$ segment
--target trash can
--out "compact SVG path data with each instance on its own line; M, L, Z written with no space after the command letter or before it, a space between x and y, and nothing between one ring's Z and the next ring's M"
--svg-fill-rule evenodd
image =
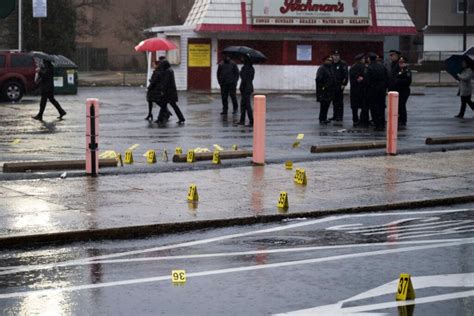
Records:
M78 66L73 62L67 58L61 55L55 55L54 57L55 61L52 63L54 68L54 85L56 94L77 94L78 80L78 74L77 72Z

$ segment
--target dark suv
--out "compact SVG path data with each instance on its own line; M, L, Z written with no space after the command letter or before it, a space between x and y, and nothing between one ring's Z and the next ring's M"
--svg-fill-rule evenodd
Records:
M14 102L20 101L25 92L30 92L36 88L35 80L35 74L36 64L32 55L28 53L8 51L0 51L0 97L9 101Z

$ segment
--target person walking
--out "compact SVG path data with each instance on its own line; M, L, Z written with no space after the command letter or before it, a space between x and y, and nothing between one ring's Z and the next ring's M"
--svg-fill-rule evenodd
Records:
M316 96L317 102L320 102L320 106L319 119L320 124L325 125L331 122L327 119L327 115L330 105L334 98L334 93L336 88L336 84L335 77L333 71L332 65L333 61L331 56L326 56L323 60L323 64L318 69L316 76Z
M144 119L152 121L153 120L153 116L152 112L153 108L153 103L157 103L158 106L160 106L160 102L161 94L159 90L159 71L158 69L159 65L159 61L155 61L154 64L154 70L152 75L149 81L149 84L147 88L147 96L146 94L148 105L148 116Z
M377 55L372 53L369 56L369 64L367 70L367 74L368 92L367 96L368 102L373 120L375 125L375 131L384 131L385 127L385 103L388 80L387 72L385 68L382 64L377 63Z
M335 82L336 86L334 91L333 110L333 117L329 119L339 122L343 120L344 110L344 90L348 83L348 67L345 61L341 60L339 51L335 50L332 55L333 62L332 67L335 78Z
M44 112L46 107L47 101L48 100L54 105L57 110L59 114L58 118L61 119L68 113L64 110L54 96L54 70L53 66L51 62L47 60L43 60L43 67L37 68L37 81L39 84L41 94L40 107L38 114L32 118L36 120L42 121Z
M249 120L249 126L253 128L253 112L251 102L251 96L254 91L253 82L255 74L255 70L249 57L245 56L242 59L244 65L243 66L240 72L241 83L239 89L241 93L241 113L240 120L237 125L245 125L245 118L247 113Z
M394 83L396 92L399 92L399 119L398 126L405 127L407 123L407 111L406 104L411 92L410 87L412 80L412 75L411 71L408 67L406 58L400 55L399 62L399 72L396 74Z
M231 59L229 56L225 56L223 61L219 64L217 72L217 78L221 89L221 93L223 109L220 115L227 115L228 109L228 99L230 95L233 106L233 114L236 114L238 110L238 104L236 94L236 90L237 84L239 77L239 70L237 66Z
M456 79L459 81L459 90L458 94L461 99L461 107L458 115L454 116L457 118L464 118L466 108L467 104L474 111L474 105L471 99L472 91L472 77L473 73L471 68L472 66L472 62L470 58L465 55L462 64L462 72L458 74Z
M165 60L160 62L159 71L159 83L160 91L162 99L162 106L160 110L159 118L164 116L168 110L167 109L168 102L170 104L178 118L178 124L183 124L185 121L185 119L178 105L177 106L178 99L177 88L176 86L174 72L171 68L169 61Z
M361 125L368 126L368 111L365 100L366 98L367 80L365 79L366 75L365 56L366 54L362 53L355 56L355 63L351 66L349 75L350 79L350 99L352 112L353 122L353 126L359 126ZM360 117L359 116L359 110L361 110Z

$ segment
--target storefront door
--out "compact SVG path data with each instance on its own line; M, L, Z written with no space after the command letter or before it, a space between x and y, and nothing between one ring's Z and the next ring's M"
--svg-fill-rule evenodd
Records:
M187 74L188 90L211 90L211 39L188 39L188 70Z

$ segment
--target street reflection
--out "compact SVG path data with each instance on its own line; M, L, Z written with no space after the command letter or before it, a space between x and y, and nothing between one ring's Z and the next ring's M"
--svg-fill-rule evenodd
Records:
M16 217L14 222L11 228L19 229L23 229L29 227L34 227L35 229L53 227L56 225L51 222L51 217L50 210L51 204L43 200L39 199L18 199L12 206L14 210L17 210L21 213L21 211L28 210L28 212Z
M398 315L401 316L412 316L414 315L415 305L408 305L406 306L398 306Z
M26 297L15 307L11 311L7 309L5 315L52 315L69 315L73 314L73 303L70 295L64 292L58 292L56 293L51 293L47 295L30 295ZM54 288L70 285L69 283L61 282L61 284L54 284ZM48 283L48 287L52 286Z
M265 184L265 166L254 166L252 169L252 174L250 184L252 188L251 193L250 204L251 202L251 208L255 215L260 215L264 210L264 193L263 189Z

